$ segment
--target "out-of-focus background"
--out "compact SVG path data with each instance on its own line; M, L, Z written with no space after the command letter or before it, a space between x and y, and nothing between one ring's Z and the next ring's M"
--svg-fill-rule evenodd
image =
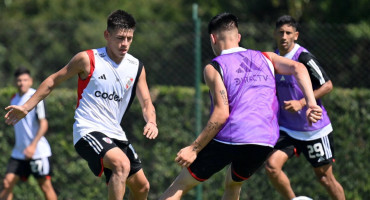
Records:
M334 90L324 98L324 103L332 120L334 128L334 138L337 161L333 168L337 179L343 186L348 199L370 199L370 177L368 172L369 158L370 115L368 111L370 104L369 58L370 44L370 2L366 0L344 1L324 0L320 1L304 0L284 0L214 1L210 0L196 1L174 0L170 1L160 0L147 1L143 0L128 1L18 0L0 0L0 104L2 108L8 105L11 97L15 91L13 73L18 66L28 67L31 71L35 88L50 74L60 69L78 52L93 48L103 47L106 43L102 33L106 27L106 17L115 9L124 9L135 17L137 26L130 52L144 63L147 74L147 79L157 111L160 135L155 141L149 141L140 135L144 124L138 102L133 103L132 108L123 121L123 126L142 160L145 171L151 184L150 199L156 199L170 184L180 170L173 161L178 150L191 143L197 134L197 124L205 125L208 115L209 100L207 96L207 89L202 82L197 85L201 72L201 67L208 63L214 56L210 47L207 29L208 21L215 15L221 12L230 12L238 16L240 21L241 46L262 51L274 51L276 46L273 37L276 19L285 14L293 15L301 25L298 43L306 48L316 56L333 82ZM61 85L46 100L49 113L49 130L46 136L52 146L54 170L53 183L60 199L70 200L91 199L105 199L106 189L103 179L95 178L84 161L76 155L72 142L72 128L76 94L77 79L74 78ZM310 196L316 199L330 199L325 191L318 183L308 162L301 156L288 162L284 169L291 179L292 185L297 194ZM262 169L245 183L242 190L241 199L282 199L272 187ZM220 199L222 195L224 170L198 188L191 191L184 199ZM2 180L6 169L6 164L14 143L13 128L0 123L0 176ZM35 180L31 179L26 183L17 185L15 189L15 199L41 199L42 195Z

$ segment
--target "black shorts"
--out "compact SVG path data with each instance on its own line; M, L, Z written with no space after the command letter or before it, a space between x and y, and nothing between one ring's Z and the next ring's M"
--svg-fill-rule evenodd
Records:
M6 173L13 173L18 176L19 176L22 181L27 181L28 178L31 173L36 179L38 179L45 178L50 179L52 174L52 170L50 161L48 157L44 158L28 160L21 160L10 157L9 162L8 161Z
M265 161L273 149L272 147L257 145L250 144L244 145L232 145L221 143L213 140L208 143L205 148L200 151L195 161L192 163L188 169L191 175L197 180L202 182L210 178L214 174L221 170L226 166L231 163L232 173L232 177L234 181L240 182L245 180L249 178Z
M142 167L141 162L132 145L127 141L123 141L112 139L108 137L102 133L98 132L92 132L87 134L78 141L74 146L78 154L84 159L88 162L89 167L94 174L100 177L104 173L106 178L106 182L108 183L112 172L109 168L104 168L103 163L103 158L106 152L115 147L120 148L126 155L130 161L130 168L129 177L139 171Z
M331 133L321 138L309 141L303 141L295 139L291 137L284 131L280 131L280 136L274 148L285 152L290 159L294 155L299 156L300 153L304 153L305 157L310 163L314 168L318 167L335 162L334 150L333 143L333 137Z

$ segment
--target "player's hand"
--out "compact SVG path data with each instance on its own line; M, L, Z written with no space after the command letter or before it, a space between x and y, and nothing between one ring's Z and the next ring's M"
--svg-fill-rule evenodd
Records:
M193 163L197 156L197 152L194 150L192 146L188 146L182 149L177 153L177 157L175 158L175 162L177 162L177 164L183 167L188 167Z
M149 139L155 139L158 135L158 130L157 125L153 122L149 122L144 126L143 135L145 136Z
M321 107L320 107L317 105L313 106L310 106L306 112L306 115L310 125L312 125L312 123L315 123L322 118L322 111Z
M12 105L7 107L6 106L5 110L10 110L6 113L5 118L5 123L9 125L14 125L28 114L28 111L24 108L25 107Z
M284 101L284 109L290 112L298 112L298 111L302 110L303 106L299 100L291 100L289 101Z
M33 159L32 158L36 150L36 146L30 145L24 149L23 153L25 156L27 160Z

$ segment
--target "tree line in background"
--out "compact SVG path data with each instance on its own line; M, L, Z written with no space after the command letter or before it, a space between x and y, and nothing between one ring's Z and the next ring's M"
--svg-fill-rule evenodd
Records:
M133 14L138 24L131 53L143 61L149 73L148 82L153 85L182 85L189 86L194 84L193 56L194 40L194 31L192 17L192 3L198 3L199 11L199 17L202 21L202 64L209 62L213 55L209 47L209 41L206 29L208 20L217 13L227 11L233 13L240 17L242 38L242 45L248 48L266 51L274 51L274 42L272 36L275 21L281 14L289 14L297 18L302 24L302 31L298 43L302 44L318 57L332 77L334 86L349 87L370 87L365 75L369 72L366 67L369 60L367 55L370 47L370 25L369 4L367 0L343 1L326 0L322 1L298 0L239 1L235 0L227 1L197 1L191 2L183 0L166 1L162 0L152 1L141 0L131 1L87 1L57 0L53 1L43 0L3 0L0 4L0 77L0 87L11 85L13 79L11 75L18 66L22 65L30 68L37 83L64 66L75 53L88 49L100 47L106 45L102 34L106 27L106 18L110 12L116 9L124 9ZM75 87L75 82L63 85L67 87Z

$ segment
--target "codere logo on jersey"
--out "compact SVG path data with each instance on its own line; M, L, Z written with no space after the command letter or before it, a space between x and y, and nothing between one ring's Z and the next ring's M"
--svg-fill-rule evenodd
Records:
M96 97L100 97L104 99L113 100L119 102L123 99L121 98L114 92L111 94L107 94L109 93L99 91L95 91L95 93L94 93Z

